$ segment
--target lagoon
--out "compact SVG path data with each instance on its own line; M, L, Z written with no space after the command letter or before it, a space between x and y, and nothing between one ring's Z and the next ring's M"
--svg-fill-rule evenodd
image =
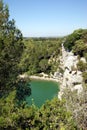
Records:
M50 100L56 96L58 96L59 87L57 86L59 86L57 82L50 81L40 80L31 80L30 86L31 90L31 95L30 96L26 98L26 100L28 103L30 105L34 103L37 107L41 107L47 100Z

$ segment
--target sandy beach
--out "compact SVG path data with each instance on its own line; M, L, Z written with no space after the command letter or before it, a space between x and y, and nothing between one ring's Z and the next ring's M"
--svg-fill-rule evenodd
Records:
M26 74L19 75L20 78L25 78L29 77L30 79L43 80L52 81L59 82L58 79L50 78L43 76L42 77L33 75L30 76Z
M38 79L36 80L40 79L38 80L44 80L51 81L60 82L56 79L44 77L34 76L29 76L30 79Z

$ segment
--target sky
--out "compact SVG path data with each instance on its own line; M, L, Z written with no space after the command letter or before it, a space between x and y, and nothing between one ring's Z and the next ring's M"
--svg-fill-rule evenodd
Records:
M71 33L75 30L81 28L87 28L87 0L4 0L4 3L8 4L9 7L10 19L15 19L16 23L16 26L20 29L23 34L24 37L52 37L63 36L67 35Z

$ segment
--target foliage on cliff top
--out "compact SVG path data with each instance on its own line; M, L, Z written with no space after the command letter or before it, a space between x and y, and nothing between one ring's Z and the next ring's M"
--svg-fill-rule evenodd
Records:
M76 30L71 34L67 36L65 41L64 45L66 49L66 50L71 51L75 52L74 53L74 54L79 55L82 57L83 55L86 59L87 57L86 58L87 54L87 29L80 29Z

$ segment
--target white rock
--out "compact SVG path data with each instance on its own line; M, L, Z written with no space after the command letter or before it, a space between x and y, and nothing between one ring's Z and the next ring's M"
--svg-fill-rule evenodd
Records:
M72 81L73 85L75 83L82 83L83 78L82 77L82 76L77 73L77 74L72 76Z
M69 69L71 72L73 66L75 69L78 61L77 60L77 56L75 56L69 55L66 60L64 64L64 67Z
M78 90L77 91L79 95L83 90L83 88L82 84L77 84L79 85L75 85L72 89L72 91L74 90Z
M63 95L63 90L67 87L68 87L72 90L77 90L77 91L79 94L82 90L83 89L82 84L82 80L83 80L82 76L82 72L77 70L78 56L73 56L75 55L71 52L69 52L65 51L64 47L62 45L62 56L63 64L64 68L63 66L64 70L63 79L62 83L60 87L59 98L61 98L62 93ZM85 59L83 58L80 59L85 62ZM78 85L75 85L76 84Z
M72 75L78 74L77 73L77 71L72 71Z
M77 75L82 75L82 72L81 71L77 71Z
M85 63L86 63L86 60L83 56L80 60Z

